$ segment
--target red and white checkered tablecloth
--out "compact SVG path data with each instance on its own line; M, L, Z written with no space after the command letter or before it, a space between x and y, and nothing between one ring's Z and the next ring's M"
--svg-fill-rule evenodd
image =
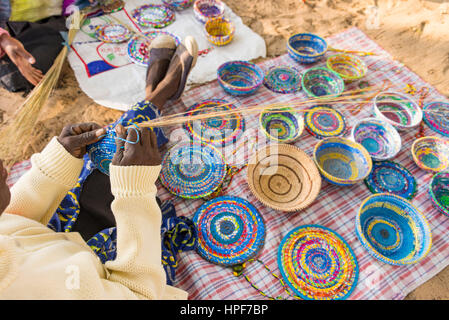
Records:
M411 201L427 218L431 226L433 237L433 244L429 255L417 264L406 266L391 266L372 258L362 246L355 234L355 217L362 201L372 194L363 183L349 187L338 187L323 181L321 192L315 202L303 211L296 213L282 213L263 206L251 193L246 182L246 168L236 176L226 194L245 198L256 206L265 219L267 233L264 247L258 256L275 274L280 274L277 263L278 247L283 237L293 228L307 224L318 224L335 230L346 240L354 251L358 261L360 270L358 284L349 299L403 299L406 295L439 272L449 264L449 241L446 236L449 229L449 219L440 213L433 207L428 194L428 184L432 175L418 168L412 160L410 149L419 129L401 132L403 144L401 152L393 160L402 164L415 176L418 184L417 196ZM204 260L195 252L180 253L180 261L176 277L176 286L187 291L190 299L265 299L242 278L233 277L232 270L209 263ZM331 46L344 49L370 51L377 53L376 56L363 57L369 69L367 76L363 79L371 85L380 84L387 79L394 83L396 91L402 91L408 83L418 90L426 87L430 90L425 102L434 100L447 101L445 97L399 62L392 60L391 56L357 28L352 28L327 39ZM265 105L282 102L290 102L294 99L306 100L306 96L302 91L296 94L276 94L261 86L255 95L243 98L231 96L225 93L216 81L209 84L193 89L185 93L183 101L167 108L165 114L181 112L193 104L205 99L224 99L241 108L258 104ZM272 296L287 296L278 281L270 275L260 264L252 263L247 266L247 273L257 286ZM204 200L184 200L173 196L159 185L159 195L162 200L173 199L178 215L192 217L196 209L202 204ZM287 54L259 64L265 70L274 65L293 65L302 71L312 66L296 64ZM295 145L312 157L313 149L318 141L305 131ZM355 117L347 111L343 111L349 128L357 119L371 115L371 105L365 105L363 111ZM29 162L25 161L12 168L9 183L14 183L29 167ZM253 135L258 126L258 116L246 116L246 134ZM172 129L174 139L184 132L178 128ZM425 135L440 136L425 126ZM324 59L313 66L325 65ZM357 82L347 88L357 88Z

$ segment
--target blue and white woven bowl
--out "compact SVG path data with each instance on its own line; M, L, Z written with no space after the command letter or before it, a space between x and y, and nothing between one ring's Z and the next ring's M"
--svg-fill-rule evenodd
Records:
M291 36L288 40L287 45L287 49L288 53L292 59L299 63L312 63L317 61L322 58L327 51L328 47L327 42L322 38L314 34L308 33L301 33Z
M344 80L335 72L328 69L319 67L308 69L303 75L302 80L302 87L308 96L315 98L318 98L332 96L338 96L342 94L345 88Z
M416 263L423 259L427 255L431 248L432 240L431 230L427 221L423 214L408 201L401 197L386 193L371 195L362 204L356 217L356 223L355 227L357 236L370 255L379 260L385 263L393 265L404 265Z
M264 79L264 74L262 69L255 64L245 61L231 61L223 64L218 68L217 75L220 86L229 94L238 96L241 95L247 95L252 94L257 91L262 84Z
M314 160L323 178L330 183L341 186L353 185L362 181L368 176L372 169L372 160L367 150L361 145L348 139L339 137L332 137L320 141L315 147L313 155Z
M118 136L114 130L109 129L106 133L105 137L95 143L88 145L86 148L91 161L92 161L99 171L109 176L109 167L115 154L116 150L116 143L115 138Z
M374 161L382 161L390 159L396 156L400 150L402 145L401 138L396 129L390 124L382 120L373 118L368 118L358 121L353 127L351 133L351 139L366 148Z

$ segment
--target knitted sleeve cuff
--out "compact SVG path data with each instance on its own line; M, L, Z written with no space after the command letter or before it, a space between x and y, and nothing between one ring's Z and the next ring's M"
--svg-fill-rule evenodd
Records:
M44 149L41 153L36 154L31 157L32 165L38 168L44 175L61 184L68 187L72 187L77 180L82 169L84 161L72 156L59 142L55 136Z
M156 180L158 177L161 169L161 165L155 166L118 166L110 165L110 172L111 190L114 196L125 197L130 197L141 196L150 193L156 193L157 190L155 184Z

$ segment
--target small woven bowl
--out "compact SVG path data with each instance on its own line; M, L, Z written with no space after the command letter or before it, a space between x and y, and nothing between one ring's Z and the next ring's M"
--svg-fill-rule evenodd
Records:
M171 9L178 11L184 10L188 8L193 4L194 0L162 0L162 2L163 4Z
M351 82L362 78L366 75L367 69L366 65L363 60L358 57L354 55L346 54L335 54L337 55L330 56L327 60L327 68L339 74L342 79L347 82Z
M449 162L449 141L441 138L430 136L432 137L423 137L418 139L413 142L411 150L413 159L417 166L422 169L434 172L439 172L444 170L448 168Z
M315 62L324 56L328 48L327 42L322 38L314 34L308 33L300 33L292 36L288 39L287 46L287 50L290 57L299 63L311 63Z
M116 139L117 135L115 131L109 129L104 137L100 140L94 143L87 146L86 148L90 159L94 164L98 170L107 175L109 175L109 167L116 152Z
M429 103L424 106L423 111L423 119L426 124L434 131L446 137L449 137L449 116L448 118L449 110L449 103L445 102L435 101Z
M441 172L435 175L434 175L430 182L429 192L432 202L437 209L443 214L449 217L449 172Z
M390 124L381 120L373 118L367 118L359 121L352 127L351 136L352 140L362 145L368 152L373 160L378 161L382 161L390 159L396 156L400 150L402 145L401 138L396 129Z
M249 162L247 179L250 189L257 199L265 205L276 210L287 212L295 212L310 206L319 194L321 187L321 177L313 161L305 152L294 146L286 144L271 144L257 152Z
M416 263L423 259L429 253L432 243L432 239L431 230L427 221L423 214L407 200L395 195L385 193L369 196L362 204L356 217L356 232L357 236L370 255L379 260L385 263L393 265L404 265Z
M205 24L205 31L208 41L215 45L219 46L223 46L231 42L234 36L235 31L235 27L233 23L227 19L223 18L216 18L208 20Z
M320 141L315 147L313 156L315 163L320 171L323 178L327 181L333 184L343 186L353 185L362 181L368 176L372 168L372 160L367 150L361 145L348 139L339 137L332 137Z
M423 112L416 102L409 96L401 93L393 92L381 92L373 100L375 116L391 124L399 130L404 130L414 128L418 126L422 120L423 116Z
M263 133L271 140L282 143L290 143L296 141L301 135L304 129L304 118L291 108L282 108L284 109L274 110L267 109L261 113L259 121Z
M305 92L311 97L318 98L323 97L327 97L330 95L334 96L338 96L342 94L345 88L344 82L342 78L336 73L326 68L316 67L308 70L303 74L302 81L302 86Z
M218 69L217 74L219 84L229 94L238 96L241 95L248 95L254 93L262 85L264 78L264 73L260 67L252 63L244 61L231 61L221 65Z
M223 17L224 13L224 3L219 0L196 0L193 5L194 15L196 19L200 22L204 24L210 19L219 18Z

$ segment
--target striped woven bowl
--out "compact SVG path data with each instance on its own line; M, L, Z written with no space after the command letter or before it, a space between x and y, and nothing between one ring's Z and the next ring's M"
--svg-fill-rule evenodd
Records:
M374 106L374 112L375 116L393 125L399 130L404 130L417 127L421 123L423 116L423 112L417 103L408 95L396 92L381 92L375 97L373 102Z
M277 142L286 143L291 143L297 140L301 135L304 129L304 118L292 108L283 108L278 110L273 110L267 109L261 113L259 122L263 133L270 139Z
M353 185L362 181L368 176L372 168L372 160L367 150L361 145L348 139L339 137L332 137L320 141L315 147L313 155L314 160L323 178L327 181L333 184L343 186Z
M367 69L366 65L363 60L358 57L354 55L348 54L342 53L344 54L338 54L331 56L327 59L327 68L337 73L344 80L348 82L358 80L362 78L366 75Z
M307 94L311 97L317 98L324 97L331 95L334 96L338 96L342 94L345 88L344 82L342 78L336 73L326 68L316 67L308 70L303 74L302 81L302 87Z
M434 205L441 213L449 217L449 172L441 172L434 175L430 182L429 187L429 194Z
M205 24L205 31L208 41L215 45L219 46L223 46L231 42L234 36L235 31L235 27L233 23L229 20L224 18L216 18L208 20Z
M402 145L401 138L398 132L391 124L376 118L366 118L358 121L353 127L351 133L351 139L356 142L359 143L365 147L371 156L373 160L382 161L390 159L396 156L400 150Z
M408 201L401 197L386 193L371 195L362 204L356 217L356 223L355 227L357 236L370 255L379 260L385 263L393 265L403 265L416 263L423 259L429 252L432 244L432 239L431 230L427 221L422 213Z
M423 137L416 140L413 142L411 150L413 159L419 168L420 167L422 169L435 172L439 172L447 169L449 165L449 141L445 139L437 138L439 137L430 136L428 137Z
M188 8L193 4L194 0L162 0L162 2L163 4L171 9L179 11L184 10Z
M223 17L224 13L224 3L219 0L196 0L193 5L194 15L196 19L200 22L204 24L210 19L219 18Z
M238 96L241 95L248 95L254 93L262 85L264 78L264 74L261 68L252 63L244 61L231 61L221 65L218 69L217 74L219 84L229 94Z
M327 42L322 38L314 34L308 33L300 33L292 36L288 39L287 46L287 50L290 57L299 63L312 63L317 61L322 58L328 49Z

